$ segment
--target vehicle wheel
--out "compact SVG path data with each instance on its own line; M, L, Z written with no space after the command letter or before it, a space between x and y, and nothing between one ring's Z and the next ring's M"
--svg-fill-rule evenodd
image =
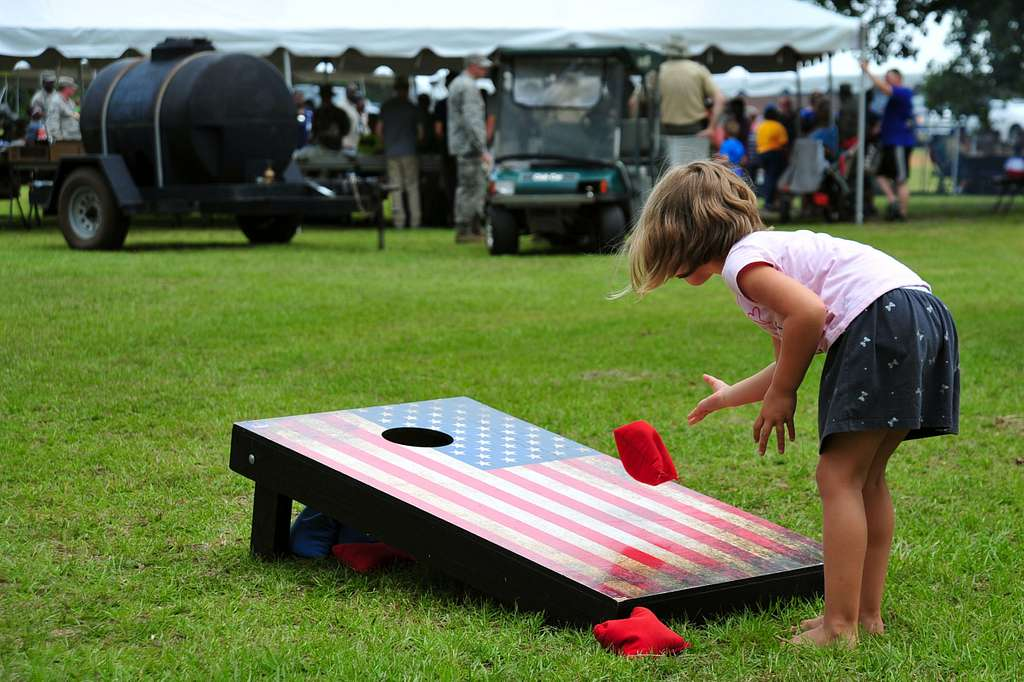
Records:
M626 226L625 213L620 205L604 205L600 207L596 239L597 249L603 253L612 253L621 246L624 240L626 232Z
M502 207L490 206L488 213L488 222L486 232L486 242L489 252L493 255L514 254L518 252L519 238L519 233L515 215L510 211Z
M299 227L299 219L293 216L266 216L238 215L237 220L239 227L252 244L281 244L290 242Z
M1024 141L1024 130L1020 125L1014 124L1010 129L1008 133L1008 142L1010 146L1015 146L1023 141Z
M61 188L58 205L58 217L61 230L70 248L86 250L116 250L123 246L130 220L119 209L107 181L99 171L93 168L79 168L70 175Z

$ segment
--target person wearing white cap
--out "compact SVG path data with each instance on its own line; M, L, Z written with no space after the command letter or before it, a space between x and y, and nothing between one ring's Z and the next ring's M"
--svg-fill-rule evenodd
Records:
M485 113L485 105L476 81L484 77L493 64L484 55L471 55L467 60L465 70L450 84L447 108L447 123L449 152L457 161L457 177L455 203L456 243L482 240L482 224L486 186L486 173L492 159L487 149Z
M78 141L82 139L79 124L79 114L74 110L72 99L78 87L72 77L62 76L57 81L57 93L51 97L48 103L46 125L47 134L51 142L66 141Z

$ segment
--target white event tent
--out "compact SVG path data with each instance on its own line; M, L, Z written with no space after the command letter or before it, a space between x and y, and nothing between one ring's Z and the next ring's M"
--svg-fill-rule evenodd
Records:
M393 0L362 4L318 0L296 3L267 0L211 3L205 0L105 0L101 2L42 2L17 9L13 0L0 0L10 11L0 11L0 71L13 59L44 61L108 60L129 53L144 53L168 35L204 35L220 49L270 56L287 52L292 59L365 58L375 66L385 63L400 72L406 66L417 66L421 74L475 52L489 53L497 47L543 47L631 45L657 48L685 43L691 54L704 56L714 71L721 72L739 64L752 71L777 71L792 68L797 62L858 45L859 22L801 0L639 0L627 3L604 3L591 0L530 0L485 4L463 0L441 0L432 4L416 0Z
M634 0L630 2L596 2L592 0L518 0L486 4L475 0L388 0L360 4L334 0L283 1L279 0L103 0L96 2L53 0L26 4L12 0L0 0L0 71L10 71L18 61L28 61L31 72L53 67L77 75L86 59L90 70L127 55L145 54L165 37L207 37L220 50L245 52L270 58L281 67L290 83L293 70L308 73L321 61L332 61L335 72L369 72L383 64L402 74L429 73L441 67L457 67L469 53L492 53L497 47L538 48L626 45L672 50L684 45L688 53L719 73L739 65L750 71L775 72L795 69L799 63L861 46L861 22L826 10L805 0Z

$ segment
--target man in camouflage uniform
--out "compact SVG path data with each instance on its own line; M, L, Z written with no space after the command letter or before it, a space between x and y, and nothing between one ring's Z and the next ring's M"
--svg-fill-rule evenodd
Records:
M75 109L73 99L77 86L74 80L67 76L61 76L57 81L57 92L49 98L46 122L47 134L51 142L68 141L78 141L82 140L79 124L79 114Z
M40 76L40 88L34 93L29 106L29 111L38 108L42 113L44 118L48 110L49 100L53 95L57 78L55 72L50 70L44 70Z
M492 160L486 145L485 105L476 81L486 76L493 63L482 55L472 55L467 60L466 69L450 84L447 106L448 152L457 159L457 184L455 196L455 219L456 227L455 242L460 243L482 240L482 224L487 178L487 170Z

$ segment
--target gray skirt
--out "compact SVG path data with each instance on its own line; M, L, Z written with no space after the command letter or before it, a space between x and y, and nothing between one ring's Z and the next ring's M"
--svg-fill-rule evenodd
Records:
M901 288L884 293L863 311L829 349L822 373L819 395L819 449L823 448L827 436L836 433L880 429L909 430L907 439L958 433L960 380L957 332L950 311L935 295L923 290Z

